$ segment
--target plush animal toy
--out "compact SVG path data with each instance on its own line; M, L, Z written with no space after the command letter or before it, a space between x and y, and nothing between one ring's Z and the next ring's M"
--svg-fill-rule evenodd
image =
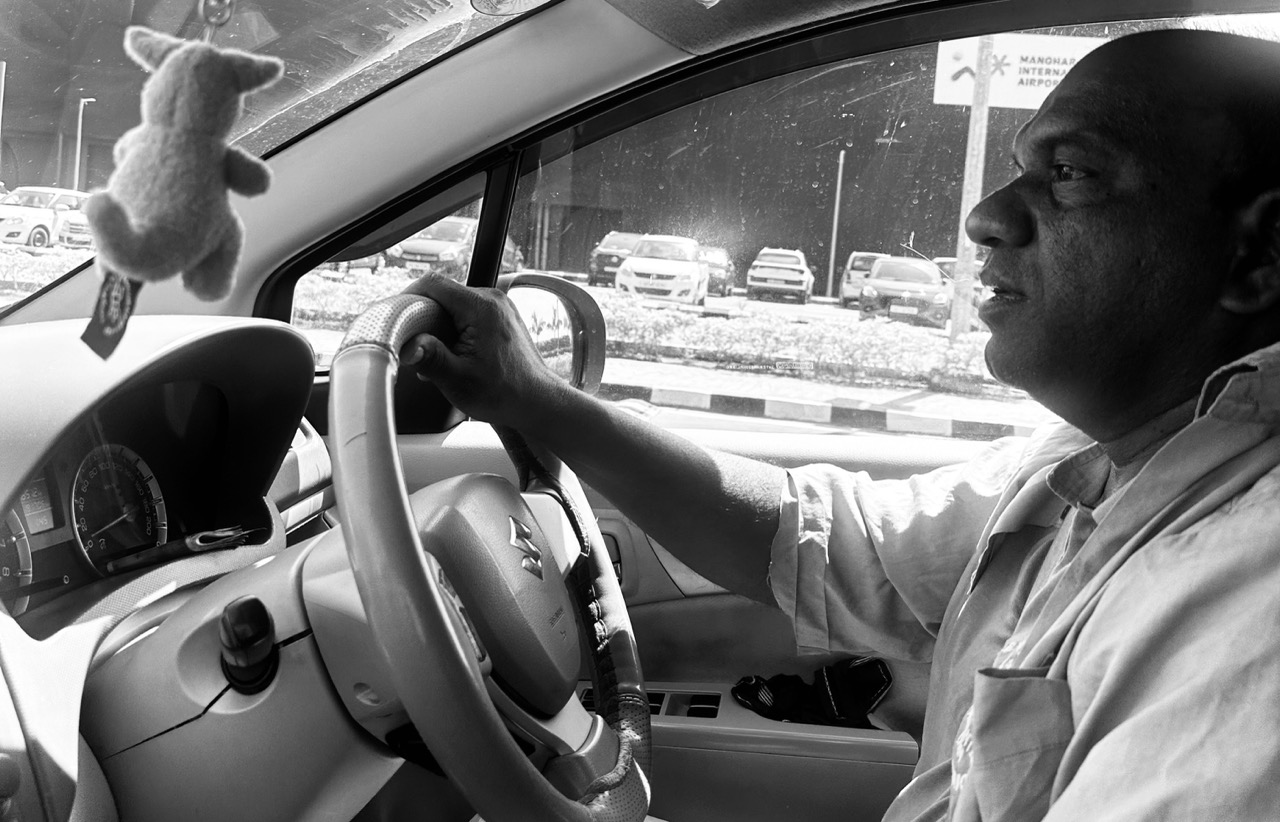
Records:
M182 272L185 287L203 300L217 300L229 292L242 245L243 226L228 202L228 190L250 197L265 192L270 182L269 169L261 160L225 141L242 109L242 95L277 81L284 68L279 60L172 37L133 25L126 30L125 51L152 74L143 87L141 98L141 124L125 133L114 146L115 169L105 189L90 196L83 207L97 245L100 264L138 283L162 280Z

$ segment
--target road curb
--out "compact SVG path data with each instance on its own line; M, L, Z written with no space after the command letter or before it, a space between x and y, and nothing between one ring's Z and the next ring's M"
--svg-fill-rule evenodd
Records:
M603 383L597 396L612 401L635 399L659 406L707 411L723 414L827 424L856 429L900 433L915 433L956 438L989 440L1007 436L1026 436L1036 427L915 413L857 400L811 401L777 397L755 397L615 383Z

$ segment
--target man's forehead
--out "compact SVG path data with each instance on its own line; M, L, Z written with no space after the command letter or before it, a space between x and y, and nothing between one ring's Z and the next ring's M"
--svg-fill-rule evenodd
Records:
M1014 143L1015 154L1066 141L1123 148L1139 147L1145 140L1155 119L1150 100L1141 89L1085 78L1072 82L1067 78L1045 101L1040 108L1017 132Z

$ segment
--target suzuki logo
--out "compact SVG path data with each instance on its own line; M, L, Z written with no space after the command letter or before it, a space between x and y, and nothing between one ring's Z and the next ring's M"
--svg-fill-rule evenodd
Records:
M521 564L524 569L542 580L542 554L540 550L531 540L532 530L525 524L509 516L511 530L510 543L524 554Z

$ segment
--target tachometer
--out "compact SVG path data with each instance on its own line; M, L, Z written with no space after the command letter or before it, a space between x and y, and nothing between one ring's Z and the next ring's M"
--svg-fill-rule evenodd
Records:
M28 603L28 598L25 594L17 595L18 589L31 583L32 579L32 562L29 544L26 533L15 511L10 509L0 520L0 595L8 609L10 614L15 616L24 612Z
M107 574L107 563L137 551L164 543L167 538L167 522L164 501L153 473L141 457L125 446L108 444L96 448L85 457L76 472L70 500L75 536L88 559L100 573Z

